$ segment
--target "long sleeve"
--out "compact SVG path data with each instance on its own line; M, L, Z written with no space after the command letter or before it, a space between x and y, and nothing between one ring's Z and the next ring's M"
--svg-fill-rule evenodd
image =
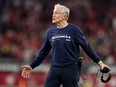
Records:
M94 51L85 37L83 33L79 28L78 31L79 29L78 34L78 40L79 44L84 51L94 62L98 63L100 60L99 56L97 55L95 51Z
M46 34L43 45L42 46L39 52L35 58L30 65L32 68L33 69L41 64L42 62L45 58L49 52L51 48L50 41L49 43L48 37L48 33L46 33Z

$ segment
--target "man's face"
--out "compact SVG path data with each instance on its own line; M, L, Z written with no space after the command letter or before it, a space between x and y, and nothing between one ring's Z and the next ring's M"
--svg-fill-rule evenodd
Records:
M65 18L65 17L59 8L55 8L53 11L52 19L52 23L57 23L62 22Z

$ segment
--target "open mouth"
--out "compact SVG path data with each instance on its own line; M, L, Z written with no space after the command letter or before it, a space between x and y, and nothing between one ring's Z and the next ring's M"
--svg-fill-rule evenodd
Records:
M55 18L52 18L52 20L55 20Z

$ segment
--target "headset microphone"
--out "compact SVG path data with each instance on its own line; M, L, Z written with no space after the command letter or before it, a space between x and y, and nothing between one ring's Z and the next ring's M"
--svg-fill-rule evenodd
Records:
M100 71L102 74L101 78L101 82L105 83L109 81L111 78L110 69L106 67L102 68L104 69L100 69ZM105 81L103 77L105 73L106 74L107 74L107 72L109 76L108 77Z

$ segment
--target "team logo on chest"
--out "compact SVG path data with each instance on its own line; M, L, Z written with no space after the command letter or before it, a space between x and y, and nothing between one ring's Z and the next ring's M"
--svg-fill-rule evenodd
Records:
M72 37L66 34L58 34L53 36L52 37L52 41L59 40L63 39L67 41L70 41L71 38Z

